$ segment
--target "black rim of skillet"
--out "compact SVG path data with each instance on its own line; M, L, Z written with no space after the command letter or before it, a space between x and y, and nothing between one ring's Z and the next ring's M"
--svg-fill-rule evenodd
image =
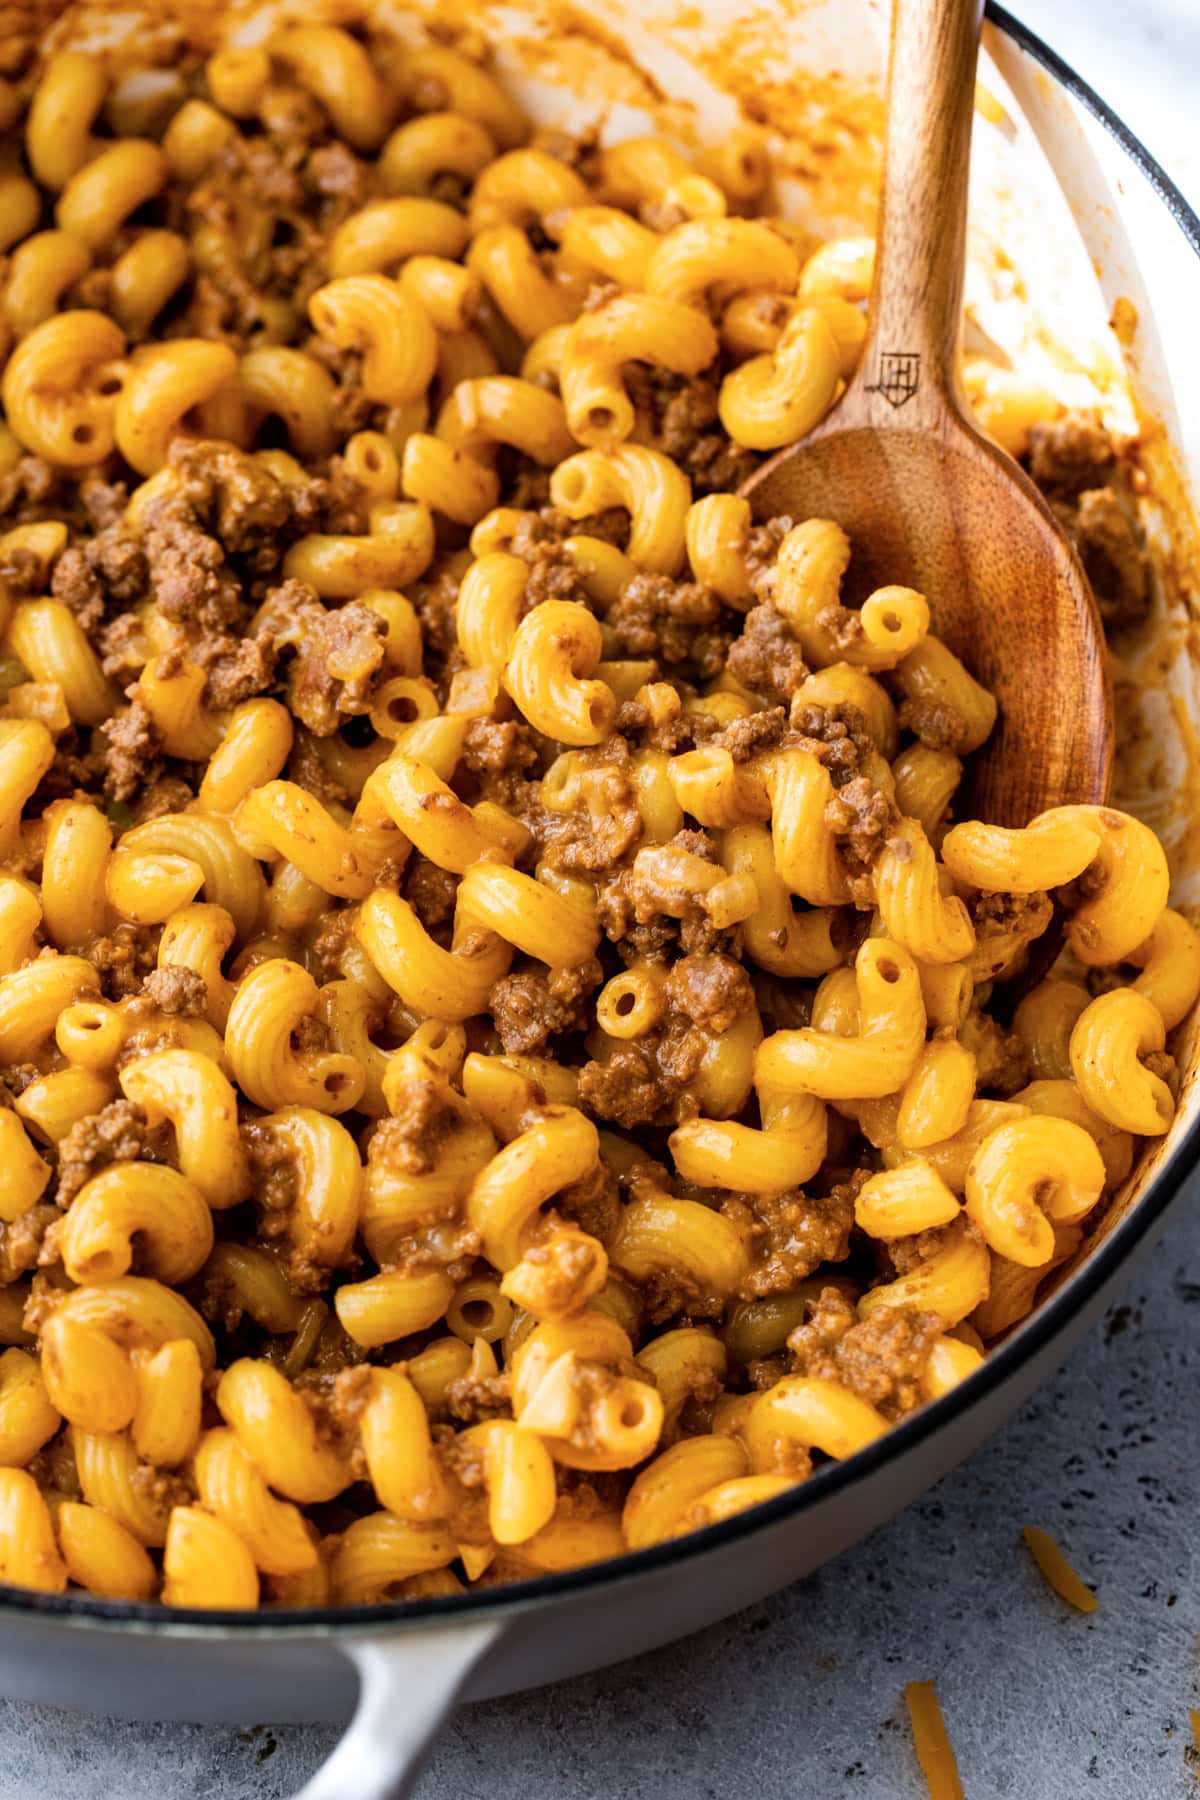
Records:
M494 1590L370 1605L247 1612L225 1609L172 1610L157 1604L107 1601L79 1595L54 1595L0 1585L0 1609L68 1618L79 1626L126 1625L175 1637L201 1638L231 1631L263 1637L330 1635L330 1627L351 1626L356 1637L425 1619L450 1621L502 1616L703 1557L706 1552L802 1514L811 1505L873 1478L895 1457L912 1450L1006 1380L1052 1340L1069 1318L1084 1306L1156 1224L1195 1165L1200 1144L1200 1112L1136 1204L1057 1293L1050 1297L960 1386L902 1421L876 1442L845 1461L824 1464L795 1489L722 1522L644 1550ZM1200 257L1200 218L1142 143L1086 83L1038 37L999 6L988 0L985 16L1037 62L1102 124L1146 179L1195 252Z

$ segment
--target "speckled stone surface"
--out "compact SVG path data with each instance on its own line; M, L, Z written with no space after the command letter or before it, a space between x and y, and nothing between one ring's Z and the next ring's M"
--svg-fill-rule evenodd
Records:
M1200 1621L1200 1449L1200 1183L1192 1184L1162 1244L1136 1272L1126 1296L1076 1351L1062 1375L980 1454L872 1540L771 1601L680 1644L588 1678L464 1710L445 1732L419 1788L420 1800L516 1800L529 1794L571 1800L910 1800L921 1794L901 1696L906 1680L935 1679L971 1800L1195 1800L1188 1707L1200 1705L1196 1644ZM0 1704L0 1795L5 1800L108 1800L116 1792L168 1800L288 1800L334 1741L325 1728L222 1730L104 1723ZM1049 1528L1100 1597L1100 1611L1085 1619L1046 1589L1018 1540L1025 1522Z

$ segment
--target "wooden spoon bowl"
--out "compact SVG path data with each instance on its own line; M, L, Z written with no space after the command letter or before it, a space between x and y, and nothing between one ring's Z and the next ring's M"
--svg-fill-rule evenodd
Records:
M1076 553L1047 504L1017 464L969 421L957 377L970 132L982 0L894 0L884 189L869 332L858 369L839 405L805 441L778 453L742 487L757 517L831 518L845 529L854 548L845 597L853 604L876 586L895 582L919 589L930 603L934 629L998 700L997 728L969 765L964 800L972 815L1016 827L1051 805L1106 800L1111 767L1112 717L1104 640L1095 601Z

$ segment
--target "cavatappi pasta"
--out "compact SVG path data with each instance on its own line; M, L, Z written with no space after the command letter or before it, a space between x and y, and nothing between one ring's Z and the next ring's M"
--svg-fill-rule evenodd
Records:
M1169 902L1166 857L1146 826L1106 807L1060 807L1014 831L959 816L963 767L995 725L995 702L932 628L939 598L890 584L850 607L841 586L853 547L831 519L754 521L738 482L831 406L859 355L874 246L862 238L814 245L769 212L766 154L748 128L694 162L665 140L588 144L537 131L470 47L297 26L264 45L183 50L140 107L131 66L64 49L0 82L7 131L0 242L0 1578L187 1607L367 1602L521 1579L663 1541L787 1490L966 1378L1093 1226L1142 1142L1170 1126L1178 1088L1168 1042L1200 991L1200 939ZM1148 594L1133 512L1107 435L1005 370L973 362L965 374L981 416L1069 517L1110 624L1141 616ZM1001 1002L1058 904L1067 948L1014 1010Z

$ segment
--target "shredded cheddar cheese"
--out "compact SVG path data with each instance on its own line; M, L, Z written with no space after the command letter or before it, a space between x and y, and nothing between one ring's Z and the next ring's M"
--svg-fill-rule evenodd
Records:
M1024 1540L1038 1568L1048 1584L1063 1600L1084 1614L1097 1611L1099 1603L1096 1596L1068 1562L1049 1534L1037 1527L1028 1526L1023 1529Z
M1012 126L1008 114L998 97L983 83L977 80L975 85L974 106L981 116L990 123L1001 126Z
M929 1800L965 1800L953 1749L949 1739L934 1687L931 1682L912 1682L905 1687L905 1700L909 1712L915 1751L928 1788Z

